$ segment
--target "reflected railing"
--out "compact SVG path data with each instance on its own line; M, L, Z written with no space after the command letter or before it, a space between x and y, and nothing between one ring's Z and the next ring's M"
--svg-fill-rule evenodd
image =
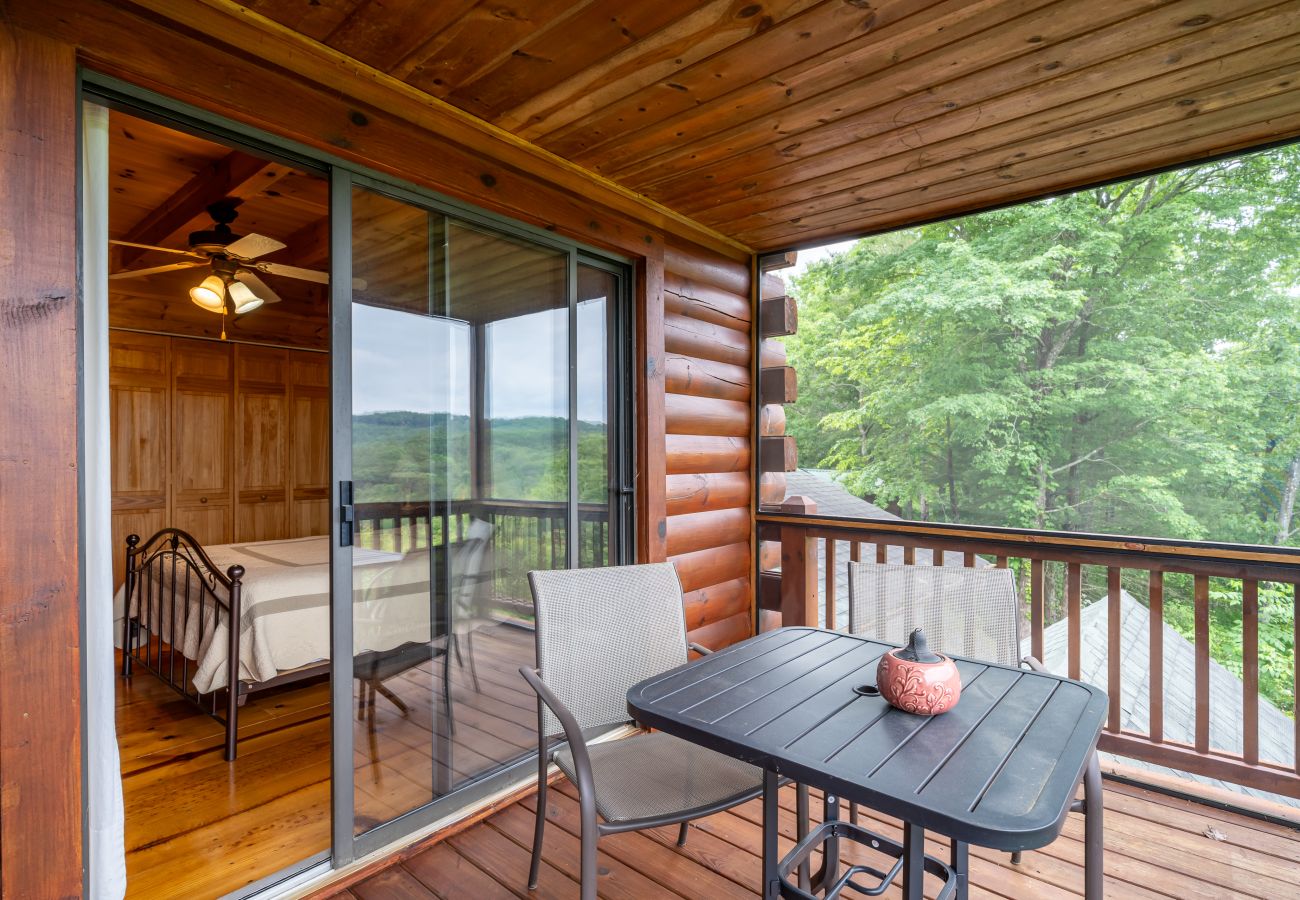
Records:
M568 565L568 505L562 501L471 499L459 500L371 502L355 505L355 538L357 546L402 553L431 546L436 547L463 541L476 518L492 525L492 538L484 567L485 601L502 617L531 623L533 616L527 574L530 570L563 568ZM610 564L609 506L591 503L578 505L577 563L585 567Z
M1300 798L1300 730L1294 713L1300 678L1294 651L1300 640L1295 614L1300 556L1295 550L899 522L874 521L816 516L814 503L796 496L777 511L757 515L763 567L759 600L763 610L779 613L781 623L847 628L846 562L1008 567L1013 568L1026 614L1021 646L1027 654L1055 661L1060 674L1089 680L1106 689L1111 703L1099 748L1117 756L1291 798ZM1265 639L1291 644L1285 673L1277 672L1277 653L1266 671L1261 667L1261 618L1279 617L1284 634L1270 627ZM1261 678L1269 679L1274 702L1261 695Z

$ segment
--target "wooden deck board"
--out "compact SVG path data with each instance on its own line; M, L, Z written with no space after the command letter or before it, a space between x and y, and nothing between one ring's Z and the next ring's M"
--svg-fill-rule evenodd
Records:
M128 897L217 897L330 848L330 738L329 684L322 682L252 696L241 712L239 756L233 766L222 759L223 730L219 724L198 712L150 674L143 671L119 683L117 722L127 821ZM536 701L515 670L532 658L532 634L505 626L485 630L473 640L481 691L475 691L467 669L451 664L455 732L444 736L451 747L447 766L456 778L467 778L533 751L536 745ZM444 728L441 661L385 682L412 708L406 717L381 696L376 703L377 760L371 758L365 721L358 722L354 733L358 820L374 825L428 801L432 797L436 732ZM418 872L394 872L353 892L357 900L395 896L428 897L489 896L421 887ZM471 847L486 846L474 837Z
M1293 896L1294 878L1284 881L1300 853L1300 830L1110 781L1106 785L1106 868L1108 896L1118 898L1223 898ZM576 897L578 870L577 804L574 787L561 780L551 790L540 890L530 895L525 886L536 798L526 798L443 843L436 844L393 865L419 877L422 884L440 896ZM759 883L760 807L757 801L693 822L686 848L677 848L675 827L607 837L600 842L598 895L607 900L660 897L753 897ZM981 898L1064 900L1082 895L1083 871L1082 819L1072 814L1061 837L1046 849L1025 853L1022 865L1012 866L1009 854L982 848L971 848L971 896ZM782 794L781 845L789 848L795 829L793 788ZM863 809L863 824L888 836L900 837L900 823ZM948 841L931 837L926 844L929 853L946 856ZM369 878L351 889L361 899ZM820 814L821 800L814 795L813 818ZM847 855L853 859L868 851L853 849ZM927 885L926 897L934 896L934 885ZM896 886L884 896L901 896Z

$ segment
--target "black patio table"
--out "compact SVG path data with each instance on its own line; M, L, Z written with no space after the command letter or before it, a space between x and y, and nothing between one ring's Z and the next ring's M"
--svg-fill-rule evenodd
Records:
M875 689L878 658L894 645L820 629L793 627L768 632L639 683L628 692L628 709L638 722L756 765L764 770L763 898L810 898L809 885L833 898L848 884L861 893L879 893L901 872L905 900L920 900L925 871L945 881L938 898L966 897L968 843L1009 851L1039 848L1053 841L1060 832L1107 712L1107 695L1095 687L1058 676L955 657L962 680L962 695L955 709L933 718L913 715L889 706ZM777 860L778 790L783 777L825 792L826 820L781 860ZM839 801L861 804L903 821L902 845L837 818ZM842 837L867 844L896 859L888 871L856 865L839 874L839 841ZM924 830L949 836L953 845L949 863L924 855ZM815 848L825 844L824 865L811 881L804 867ZM855 883L860 873L869 873L883 883L875 891ZM799 886L789 880L795 868L803 871Z

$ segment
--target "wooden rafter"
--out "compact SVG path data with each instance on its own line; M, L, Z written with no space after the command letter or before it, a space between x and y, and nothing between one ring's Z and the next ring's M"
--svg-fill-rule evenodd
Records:
M171 246L170 240L211 204L227 196L243 197L265 189L293 171L290 167L267 161L240 151L232 151L225 156L210 163L129 230L121 239L135 243ZM120 252L120 266L128 266L148 251L124 246Z

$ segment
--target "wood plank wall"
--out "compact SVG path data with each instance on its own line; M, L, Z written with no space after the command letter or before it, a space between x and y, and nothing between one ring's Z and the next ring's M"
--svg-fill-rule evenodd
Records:
M677 567L686 599L687 626L693 641L717 649L753 634L751 347L752 312L749 268L699 247L670 239L665 252L663 281L664 409L666 485L666 552Z
M57 898L81 896L82 826L79 614L77 333L78 327L76 85L73 49L0 23L0 219L0 342L0 383L5 386L0 403L0 809L0 894L7 898Z
M2 894L19 898L79 895L82 869L77 627L76 412L76 64L80 63L232 119L637 260L638 331L646 355L638 359L639 509L642 560L673 558L682 575L692 639L718 647L752 633L752 526L749 421L749 252L741 247L507 140L393 86L357 77L350 68L286 38L280 43L238 21L238 13L198 4L168 6L183 23L127 3L105 2L87 17L79 0L11 0L0 14L0 118L5 142L0 157L0 184L27 188L0 191L1 333L7 348L0 365L7 389L0 411L0 493L6 530L0 545L0 673L6 685L0 696L0 850L4 855Z

